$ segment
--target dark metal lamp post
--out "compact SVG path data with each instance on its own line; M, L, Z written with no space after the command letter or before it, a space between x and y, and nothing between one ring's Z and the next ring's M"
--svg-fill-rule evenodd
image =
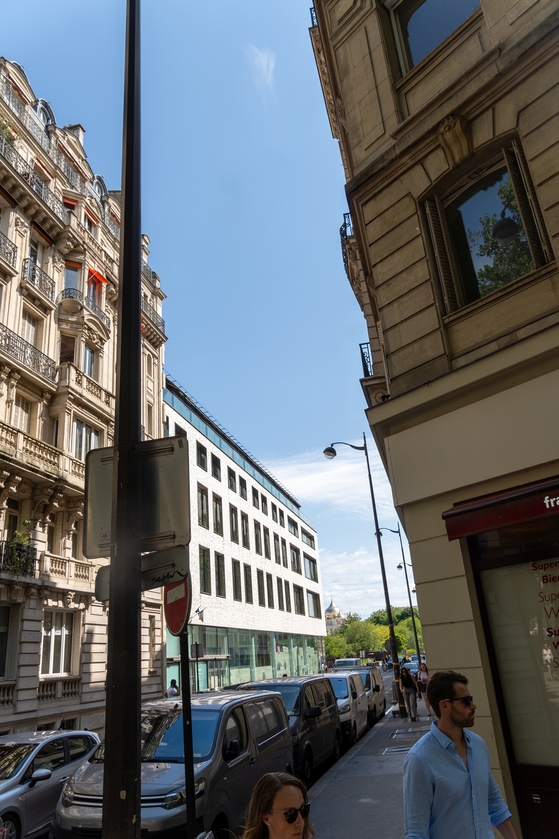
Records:
M377 541L386 608L395 681L399 680L400 671L398 654L388 588L381 537L382 535L379 527L377 511L367 446L365 433L363 433L363 446L358 446L340 441L333 443L322 452L327 459L333 459L337 454L335 446L340 445L345 445L359 451L364 451L366 459L370 492L375 526L375 534ZM401 717L405 716L405 707L399 690L398 692Z
M399 537L402 556L402 563L399 563L397 567L400 571L404 567L407 590L412 620L412 625L418 660L418 668L420 667L421 661L421 655L415 619L414 608L412 602L407 569L408 563L406 563L400 526L399 523L396 530L389 528L381 528L381 530L387 530L393 533L397 533ZM415 588L413 590L415 593Z

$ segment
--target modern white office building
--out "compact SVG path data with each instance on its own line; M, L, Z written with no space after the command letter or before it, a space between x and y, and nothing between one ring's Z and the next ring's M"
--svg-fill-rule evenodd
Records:
M203 657L191 667L194 686L202 689L236 684L249 679L319 672L325 634L317 537L316 531L302 513L298 502L287 490L177 384L168 376L163 395L163 410L166 435L184 434L189 441L191 530L190 563L192 586L192 613L189 640L203 644ZM180 677L178 639L167 634L167 680Z

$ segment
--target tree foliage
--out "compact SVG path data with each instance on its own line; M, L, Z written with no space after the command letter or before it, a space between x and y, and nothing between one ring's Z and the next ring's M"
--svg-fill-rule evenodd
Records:
M481 257L489 257L492 262L476 270L480 295L483 296L533 270L534 266L510 177L498 188L497 193L505 208L507 217L512 218L519 228L519 232L510 243L501 245L493 235L493 229L498 220L497 214L487 214L480 218L481 230L476 232L468 230L467 234L470 245L477 248L477 255Z
M325 649L327 657L341 658L350 656L357 657L361 651L367 652L385 650L385 643L389 637L389 631L386 610L381 609L376 611L368 618L363 621L358 614L350 613L338 629L325 639ZM399 652L416 649L412 628L410 607L392 607L396 641ZM414 607L419 644L423 645L418 610Z

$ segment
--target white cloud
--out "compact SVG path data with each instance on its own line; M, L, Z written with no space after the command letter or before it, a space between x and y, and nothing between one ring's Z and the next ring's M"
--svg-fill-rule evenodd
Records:
M273 92L274 82L274 75L276 58L275 53L268 48L261 49L251 44L246 49L246 53L250 63L254 83L263 96L268 96Z
M337 457L333 460L326 460L321 450L315 450L277 461L267 462L267 466L275 477L289 489L304 504L323 505L327 508L370 518L372 514L370 493L365 459L363 453L339 446ZM391 488L384 469L377 452L374 450L369 452L374 490L379 517L389 517L392 521L395 516L393 505Z

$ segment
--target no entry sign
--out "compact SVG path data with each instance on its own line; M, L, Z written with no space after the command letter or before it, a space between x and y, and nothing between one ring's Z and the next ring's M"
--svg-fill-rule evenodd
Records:
M191 591L190 574L182 581L165 586L164 591L164 609L167 626L172 635L180 636L189 619L191 607Z

